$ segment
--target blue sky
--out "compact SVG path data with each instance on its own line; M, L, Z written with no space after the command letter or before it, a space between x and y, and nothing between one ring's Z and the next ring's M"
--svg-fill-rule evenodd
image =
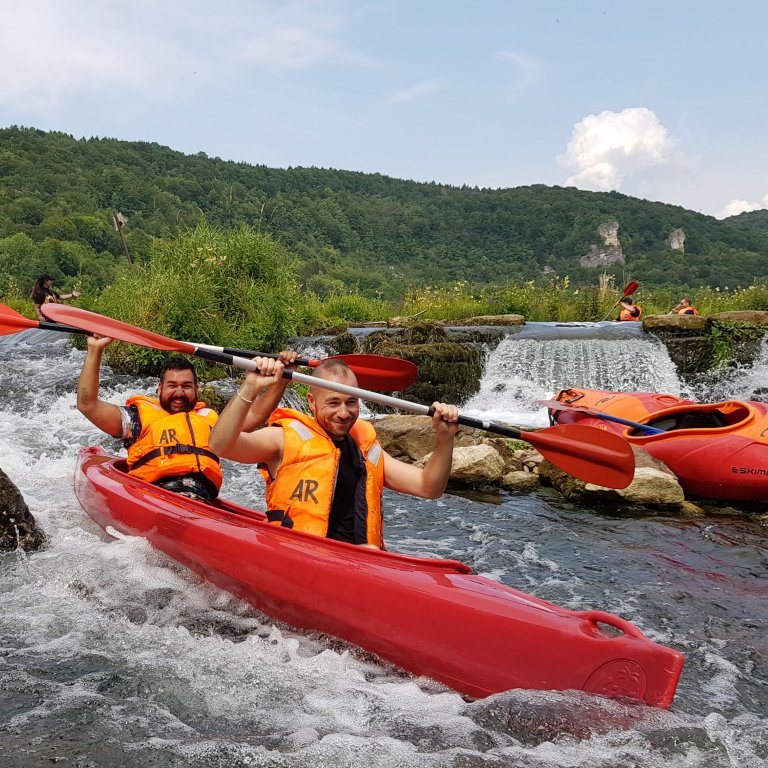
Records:
M276 167L311 166L381 173L400 178L498 188L531 184L572 185L585 189L617 191L718 216L768 207L768 101L766 97L768 4L760 0L702 3L679 0L632 2L477 0L220 0L0 0L0 126L19 124L74 134L156 142L177 150Z

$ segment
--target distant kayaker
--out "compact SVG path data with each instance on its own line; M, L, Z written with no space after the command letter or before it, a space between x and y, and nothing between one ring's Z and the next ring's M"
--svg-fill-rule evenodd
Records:
M642 309L640 305L633 303L632 297L624 296L619 303L622 308L618 318L619 321L636 321L640 320L642 313Z
M104 349L113 341L110 337L88 336L88 348L78 384L77 407L93 424L108 435L122 439L128 451L128 468L131 475L178 493L209 502L216 498L222 483L222 475L219 457L209 448L209 436L219 416L198 399L198 382L196 373L190 362L182 357L171 357L164 363L157 389L157 397L131 396L123 407L99 399L99 371ZM277 398L274 402L267 397L243 420L246 428L252 429L263 423L279 401L284 385L269 393ZM281 353L287 355L286 362L295 358L295 353Z
M699 313L697 309L693 306L690 298L684 297L679 302L671 311L670 314L685 315L698 315Z
M56 303L73 298L77 298L81 295L79 291L74 291L67 294L60 294L52 288L53 278L48 274L44 272L36 281L33 287L32 294L36 317L41 321L46 320L41 311L41 305L48 303Z
M283 365L279 360L259 369L272 375L248 374L238 392L228 403L211 435L210 448L222 457L245 463L258 464L266 483L267 516L271 523L346 542L383 549L382 492L384 487L423 498L439 498L445 489L451 469L454 440L458 427L457 407L436 402L431 425L436 434L436 445L427 463L421 468L399 461L383 450L370 423L359 419L359 399L317 386L311 386L307 398L312 416L290 409L278 409L272 415L266 428L247 433L243 426L252 401L261 396L267 396L271 387L281 386ZM353 386L358 385L354 372L342 361L326 360L314 369L314 377Z

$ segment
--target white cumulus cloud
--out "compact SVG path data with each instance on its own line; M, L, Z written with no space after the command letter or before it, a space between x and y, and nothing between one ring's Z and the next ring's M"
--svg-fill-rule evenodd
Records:
M720 219L740 214L740 213L766 209L768 208L768 193L758 202L751 202L740 199L733 199L715 216Z
M574 172L566 181L566 185L598 191L619 190L626 180L640 178L650 170L678 161L677 143L652 110L642 107L626 108L620 112L609 111L588 115L574 126L570 141L564 154L558 157L559 161Z

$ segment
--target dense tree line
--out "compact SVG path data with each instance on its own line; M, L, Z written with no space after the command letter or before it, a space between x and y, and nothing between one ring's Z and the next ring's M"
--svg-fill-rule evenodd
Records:
M67 134L14 127L0 130L0 291L16 286L29 286L40 271L51 272L62 289L76 285L94 293L115 281L117 266L125 259L111 216L118 210L129 218L124 233L134 259L147 259L154 239L171 239L204 223L226 231L245 226L267 235L297 259L297 274L304 286L323 296L354 285L364 294L395 298L409 286L464 280L487 285L514 280L535 280L548 273L569 275L573 284L596 284L600 269L582 269L578 259L602 241L596 231L600 224L616 220L627 263L613 271L620 285L630 276L649 286L675 285L680 287L748 285L768 272L768 212L760 211L722 221L675 206L650 202L615 193L592 193L569 188L534 186L495 190L401 181L381 175L315 168L276 169L177 152L157 144L96 138L78 141ZM664 239L677 227L686 232L685 253L667 249Z

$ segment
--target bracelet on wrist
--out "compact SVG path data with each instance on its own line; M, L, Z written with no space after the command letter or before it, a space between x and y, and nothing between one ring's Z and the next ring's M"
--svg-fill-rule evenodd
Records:
M256 396L252 399L245 398L241 393L239 389L236 394L237 394L238 399L239 398L243 401L249 404L251 404L256 401Z

